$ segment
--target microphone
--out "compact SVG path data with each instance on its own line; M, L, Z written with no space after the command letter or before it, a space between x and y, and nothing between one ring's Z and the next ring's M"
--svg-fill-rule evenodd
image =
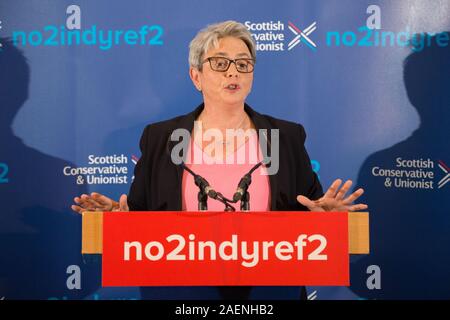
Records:
M194 181L196 185L197 186L210 197L213 199L217 199L217 192L212 188L207 180L194 172L185 165L184 162L181 162L180 166L194 177Z
M264 160L258 163L246 174L242 177L239 183L235 193L233 196L233 202L236 202L242 199L242 198L247 191L247 190L251 183L251 175L257 168L263 164Z
M235 202L239 201L247 190L249 186L251 183L251 175L247 173L241 179L239 183L235 193L233 196L233 202Z
M194 172L185 165L184 161L180 161L182 162L178 165L188 172L194 177L194 181L197 187L198 186L199 187L201 191L206 193L210 198L216 199L217 197L217 193L210 185L207 180ZM166 152L169 157L170 157L170 151L172 142L169 137L166 142Z
M213 199L216 199L217 197L217 193L209 184L207 180L202 177L198 175L195 175L194 178L195 183L200 189L204 190L204 191L207 195Z
M269 156L264 156L264 159L258 163L246 174L242 177L239 183L235 193L233 196L233 202L235 203L241 199L241 209L247 211L249 210L249 206L250 196L247 190L251 183L251 175L257 168L263 164L267 165L271 162L268 157ZM271 143L267 136L265 130L262 133L263 138L271 148Z
M221 193L217 192L212 188L207 180L194 172L189 168L185 164L182 160L178 165L184 170L185 170L193 176L195 184L199 187L198 199L199 203L199 210L207 210L207 199L208 195L211 198L219 201L225 205L225 211L230 211L234 212L235 208L229 204L233 202L222 195ZM166 143L166 152L170 157L170 147L171 141L169 137Z

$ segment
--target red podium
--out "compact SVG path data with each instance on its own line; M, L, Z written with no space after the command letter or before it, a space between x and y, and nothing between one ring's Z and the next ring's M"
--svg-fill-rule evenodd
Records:
M164 212L84 212L82 219L82 254L102 254L102 286L287 286L326 286L349 286L349 254L369 254L369 218L367 212L250 212Z

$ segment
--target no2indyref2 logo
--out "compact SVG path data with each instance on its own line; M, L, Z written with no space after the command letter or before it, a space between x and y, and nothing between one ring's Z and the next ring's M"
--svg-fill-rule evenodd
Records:
M14 30L11 32L13 45L30 46L34 47L41 46L52 47L63 46L81 46L81 45L97 47L102 50L109 50L114 47L121 46L132 46L141 45L159 46L163 45L163 41L162 37L164 33L163 27L159 25L143 25L137 29L101 29L94 25L87 27L82 26L81 9L79 5L69 5L66 10L67 17L65 26L47 25L40 29L28 31L20 30Z
M0 163L0 184L4 184L9 182L8 176L9 168L7 164L5 163Z

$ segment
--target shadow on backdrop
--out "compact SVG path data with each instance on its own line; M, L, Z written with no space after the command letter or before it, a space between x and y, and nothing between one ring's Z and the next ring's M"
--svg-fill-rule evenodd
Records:
M24 144L22 140L15 136L11 128L14 117L28 99L30 76L30 68L23 54L7 39L0 39L3 46L0 52L0 104L2 112L0 119L0 176L2 177L0 185L0 200L2 204L0 215L0 296L7 300L16 299L44 299L55 298L80 299L100 285L99 265L83 265L81 253L81 217L69 212L69 206L72 202L73 196L86 192L84 187L77 186L74 182L63 176L63 166L74 166L65 160L47 155ZM78 265L81 269L81 290L69 290L65 282L69 276L66 271L69 265Z
M369 205L370 221L371 253L351 263L351 289L361 297L369 299L450 299L450 205L449 159L450 141L449 131L450 119L450 46L440 47L433 36L430 47L426 47L421 51L411 53L404 61L404 81L409 101L416 108L421 120L420 126L406 140L371 155L366 159L359 173L357 185L365 187L367 192L362 201ZM374 176L380 172L378 168L382 169L433 172L433 177L426 178ZM366 269L372 265L379 265L381 273L381 289L368 289L366 282L369 276ZM409 163L409 167L397 167L401 160L420 160Z

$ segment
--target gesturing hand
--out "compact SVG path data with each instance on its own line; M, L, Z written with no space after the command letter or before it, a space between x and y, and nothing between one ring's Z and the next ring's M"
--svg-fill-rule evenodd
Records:
M124 194L121 196L119 202L117 202L101 194L93 192L91 195L84 194L79 197L75 197L73 201L77 204L70 206L72 210L81 214L82 212L89 211L130 211L127 202L127 196Z
M353 202L361 196L365 191L361 188L360 188L347 197L345 199L345 196L352 184L352 180L347 180L340 189L343 180L337 178L331 185L324 195L324 196L317 200L312 200L302 195L297 196L297 201L306 207L311 211L335 211L343 212L363 210L367 209L369 207L365 204L353 204Z

